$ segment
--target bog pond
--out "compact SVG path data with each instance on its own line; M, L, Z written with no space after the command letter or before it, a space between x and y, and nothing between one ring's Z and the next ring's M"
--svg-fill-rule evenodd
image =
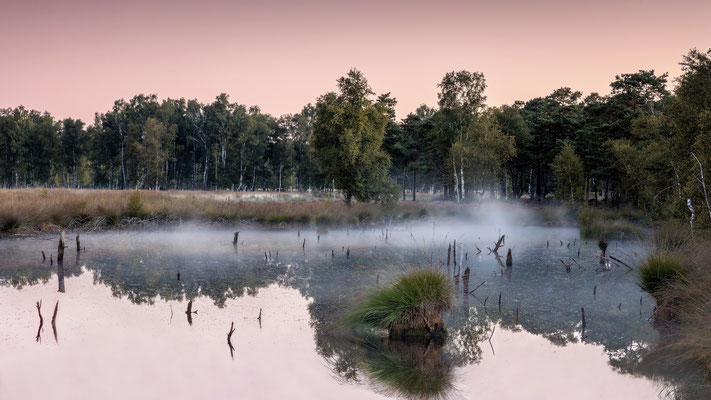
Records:
M0 399L68 398L193 399L198 398L303 399L452 398L643 399L674 396L674 378L646 371L640 361L659 337L649 320L655 302L638 287L636 270L645 248L636 240L609 241L608 253L628 264L600 265L597 242L581 240L576 228L529 226L502 226L461 221L427 220L415 223L368 228L277 230L211 228L187 225L164 230L81 233L82 252L74 250L74 235L70 233L61 273L56 261L58 235L0 239ZM379 285L387 285L409 268L438 267L455 279L456 301L452 311L443 314L448 333L445 341L413 343L389 340L379 335L356 336L343 326L343 317L357 300ZM512 249L513 266L508 268L488 250L502 233L507 235L500 254ZM447 266L447 248L456 240L456 254ZM234 229L240 230L237 247L232 245ZM229 345L226 337L233 323L234 330ZM42 328L36 304L41 300Z

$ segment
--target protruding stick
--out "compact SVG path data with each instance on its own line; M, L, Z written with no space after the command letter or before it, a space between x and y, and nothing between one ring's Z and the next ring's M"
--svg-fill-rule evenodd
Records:
M59 242L58 247L58 253L57 262L63 262L64 250L65 249L64 238L65 234L63 230L60 234Z
M57 299L54 310L51 322L52 327L55 340L55 342L58 342L57 332L56 325L56 320L58 309L58 301Z
M41 310L42 300L36 302L36 306L40 320L40 322L37 333L36 338L36 340L38 343L41 339L41 331L43 324L43 318L41 312Z

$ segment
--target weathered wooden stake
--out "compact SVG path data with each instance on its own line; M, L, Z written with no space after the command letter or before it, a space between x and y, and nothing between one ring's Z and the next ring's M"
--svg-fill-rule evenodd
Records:
M581 307L582 326L582 335L583 337L585 332L586 326L586 319L585 312L583 307Z
M46 259L46 256L44 251L41 251L43 259L42 262L44 263Z
M233 244L235 246L239 245L238 244L239 239L239 231L235 232L234 231Z
M81 252L80 237L80 235L79 232L76 236L76 250L77 252Z
M449 269L450 264L451 250L451 243L448 247L447 259L447 263L446 264Z
M64 232L63 230L60 234L59 242L58 247L58 256L57 261L62 263L63 259L65 246L64 243Z
M463 290L465 295L469 290L470 271L469 267L467 267L464 272L462 276Z
M457 264L456 249L456 240L454 240L453 249L453 264L456 268Z
M348 247L346 251L347 260L348 258L349 260L350 252L350 248Z
M509 248L507 253L506 264L507 267L512 267L512 253L510 248Z

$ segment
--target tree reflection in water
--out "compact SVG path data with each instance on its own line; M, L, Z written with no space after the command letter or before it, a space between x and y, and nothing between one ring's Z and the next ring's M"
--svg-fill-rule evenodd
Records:
M545 244L515 243L515 236L508 240L517 247L517 263L511 276L503 273L494 257L471 254L463 263L457 284L457 301L453 311L444 315L448 336L444 342L416 343L394 342L375 336L355 336L341 327L341 318L358 297L376 284L387 284L409 267L438 262L430 255L447 248L443 243L431 243L423 248L397 247L397 236L390 237L388 246L356 245L357 236L354 230L337 238L321 237L320 243L303 253L300 240L289 246L266 248L250 243L253 232L241 234L245 241L237 252L232 245L204 244L205 248L192 249L173 244L169 233L138 234L112 233L82 237L92 250L73 261L69 252L62 267L65 279L90 272L95 283L109 286L114 297L127 299L136 304L152 304L158 301L190 301L200 296L211 298L217 308L225 307L226 300L259 293L259 289L275 284L295 289L311 301L309 308L317 352L326 359L333 372L343 381L367 383L382 391L410 398L442 398L453 392L453 372L457 367L481 360L481 341L488 339L494 326L515 331L520 330L539 335L560 346L579 341L581 305L589 316L586 343L602 345L609 356L610 364L620 372L638 375L667 377L671 374L645 369L642 361L657 339L657 333L645 320L654 304L648 299L639 307L640 293L633 276L619 276L613 271L605 275L597 274L593 268L566 273L557 270L560 256L569 249L546 248ZM13 250L0 269L0 285L20 288L47 282L57 272L60 283L62 272L33 261L39 252L37 240L16 240L0 245ZM596 262L596 248L581 246L581 264L587 258ZM348 260L343 252L332 257L331 249L340 247L347 243L351 251ZM279 257L265 260L264 251L280 251ZM485 282L473 295L467 293L481 282ZM517 307L521 311L517 322L515 314ZM459 246L467 246L466 240L458 241ZM370 243L374 239L367 237L361 241Z

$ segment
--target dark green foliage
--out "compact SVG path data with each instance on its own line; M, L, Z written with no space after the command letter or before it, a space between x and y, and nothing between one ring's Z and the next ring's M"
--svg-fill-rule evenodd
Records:
M313 132L313 142L314 154L324 175L334 182L336 188L343 191L346 201L350 205L352 198L362 201L377 200L382 194L386 195L382 200L388 201L393 192L388 188L387 171L390 161L389 156L381 150L386 127L391 114L387 98L375 103L369 98L373 93L362 73L354 69L338 81L339 93L328 93L320 97L317 103Z
M664 288L671 283L684 277L684 269L680 262L673 256L664 254L654 255L648 258L645 263L641 266L639 271L642 288L652 294L653 294Z
M450 309L453 303L453 288L451 282L446 275L438 271L427 269L411 271L390 285L376 290L369 294L363 303L357 306L353 312L348 315L347 320L351 324L364 326L377 329L386 329L392 332L400 326L404 330L412 330L426 335L428 327L423 324L423 320L435 316L441 319L440 313Z
M375 337L371 336L365 339L364 346L366 350L364 365L367 374L373 383L383 388L384 392L408 399L434 399L443 398L454 387L454 369L451 362L443 361L443 345L437 342L425 343L394 341L382 341Z
M316 106L306 105L299 113L273 117L257 108L233 103L225 93L205 104L193 99L158 99L156 95L141 94L116 101L110 109L97 114L91 125L70 118L58 121L48 114L20 107L0 110L0 187L46 186L159 189L312 190L323 191L342 190L336 196L388 203L399 197L397 183L403 195L431 192L437 198L470 200L482 197L527 197L541 200L556 191L558 199L627 204L646 211L649 217L689 220L688 198L696 210L695 228L711 227L711 179L711 79L711 51L692 50L681 59L682 73L672 94L667 88L668 76L649 69L615 75L608 94L584 94L564 86L543 97L494 108L485 107L486 82L482 73L465 71L448 72L438 85L438 109L423 105L400 121L395 114L396 99L389 92L375 97L363 75L355 69L338 81L338 92L321 95ZM566 180L556 176L554 167L556 157L571 148L578 161ZM591 225L590 235L600 234L605 227Z
M125 215L129 217L135 217L140 218L145 216L145 212L143 200L140 191L136 190L129 196L125 212Z

